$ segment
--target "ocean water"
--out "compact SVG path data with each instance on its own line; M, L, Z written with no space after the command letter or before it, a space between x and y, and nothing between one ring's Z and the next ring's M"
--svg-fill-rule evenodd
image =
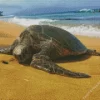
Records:
M100 12L92 12L92 9L91 11L87 9L83 9L78 12L71 12L61 13L45 14L38 15L24 16L18 16L12 15L4 16L0 17L0 20L3 20L9 22L14 23L27 27L31 25L50 25L62 28L63 29L68 31L73 34L88 36L93 37L100 37Z

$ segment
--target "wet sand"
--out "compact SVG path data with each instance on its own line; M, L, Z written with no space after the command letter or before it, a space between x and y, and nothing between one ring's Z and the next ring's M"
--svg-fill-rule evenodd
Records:
M85 79L80 79L67 77L56 75L52 75L48 73L32 68L29 66L24 66L19 64L13 56L2 54L0 54L0 100L100 100L100 57L96 56L82 56L71 58L58 62L57 64L67 69L78 72L83 72L88 74L92 76L91 78ZM6 46L11 44L16 38L25 28L21 26L9 23L4 22L0 22L0 46ZM99 51L100 53L100 38L93 38L81 36L77 36L88 48L95 49ZM3 64L2 61L4 60L10 63L8 64Z

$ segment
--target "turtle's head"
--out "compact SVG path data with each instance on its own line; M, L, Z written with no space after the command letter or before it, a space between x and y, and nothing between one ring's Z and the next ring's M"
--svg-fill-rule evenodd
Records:
M29 51L30 49L31 48L26 46L20 45L18 45L18 47L17 45L13 51L13 54L18 61L19 63L26 64L30 63L30 62L32 58L32 56L33 56L31 51Z
M15 47L13 51L13 55L21 55L23 52L25 48L25 46L21 45L19 45Z

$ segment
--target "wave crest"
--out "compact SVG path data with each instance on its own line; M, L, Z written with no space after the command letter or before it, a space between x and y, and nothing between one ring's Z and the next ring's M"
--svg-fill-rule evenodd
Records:
M28 19L24 18L13 17L15 18L11 18L7 21L11 22L25 26L35 25L39 25L45 23L46 22L51 23L49 22L54 22L54 20L48 19L29 19L27 18Z
M78 11L83 12L93 12L95 10L89 9L87 9L85 8Z

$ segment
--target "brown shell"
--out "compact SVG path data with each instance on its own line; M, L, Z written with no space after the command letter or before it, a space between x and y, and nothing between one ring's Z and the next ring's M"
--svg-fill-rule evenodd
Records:
M29 27L28 30L33 31L35 31L31 33L33 34L34 32L36 36L36 33L44 35L46 38L51 39L51 38L55 40L63 47L67 50L67 49L73 52L78 53L83 53L81 52L85 53L87 50L87 48L82 44L80 40L75 37L75 36L70 33L69 32L57 27L46 25L33 25Z
M82 52L87 51L87 48L79 41L81 40L78 40L75 36L68 32L60 28L55 27L46 25L43 25L42 27L44 31L44 35L45 34L48 36L53 38L57 41L65 48L70 50L74 52Z

